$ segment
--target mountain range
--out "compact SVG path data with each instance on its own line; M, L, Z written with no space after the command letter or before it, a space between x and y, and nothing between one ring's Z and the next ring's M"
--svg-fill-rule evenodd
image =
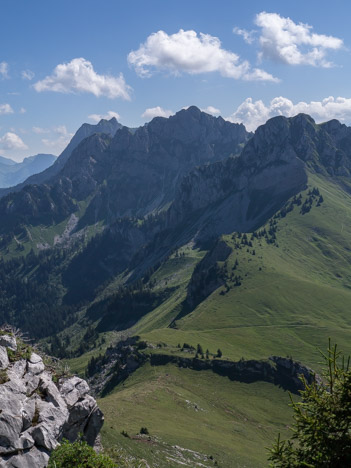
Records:
M50 167L55 162L56 158L54 155L50 154L36 154L38 155L26 157L23 161L19 163L7 158L0 156L0 188L5 188L15 186L21 183L34 174L40 173Z
M12 180L10 185L4 186L5 190L0 190L0 196L3 196L11 192L17 192L27 185L44 183L57 174L58 174L70 156L73 150L81 141L95 133L102 133L110 135L114 135L117 129L122 127L114 117L109 120L103 119L96 125L85 123L80 127L73 137L68 145L56 160L51 161L46 167L42 166L38 166L30 173L25 174L25 177L20 180ZM30 157L23 160L25 161L28 159L27 163L31 161ZM42 155L38 155L42 159ZM51 163L55 161L55 165Z
M351 299L351 240L349 214L351 206L351 128L335 120L320 124L304 113L290 118L281 116L270 119L253 134L241 126L210 115L193 106L168 118L158 117L138 129L129 129L112 119L93 126L84 124L52 166L20 185L2 192L0 203L0 298L0 322L13 323L41 342L46 351L68 360L74 371L87 374L99 397L107 422L102 441L109 447L118 444L152 463L174 457L174 445L200 453L203 466L213 466L213 459L223 466L265 466L265 448L276 432L286 430L288 410L283 409L287 400L281 377L265 380L259 370L269 357L270 366L289 366L294 359L319 371L318 347L323 347L330 336L348 350L350 329L349 306ZM145 424L154 436L153 449L119 433L123 430L134 433ZM164 422L173 418L177 421L174 428ZM223 368L241 368L229 375ZM179 459L190 467L183 452ZM221 364L208 364L218 358ZM269 406L271 417L263 410Z

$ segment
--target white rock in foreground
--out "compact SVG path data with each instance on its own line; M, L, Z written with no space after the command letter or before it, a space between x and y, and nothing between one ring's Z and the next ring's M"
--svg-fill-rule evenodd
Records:
M103 424L103 414L97 406L95 399L88 394L89 388L85 381L77 377L60 380L58 386L53 382L51 373L45 370L45 366L41 357L37 353L32 353L29 359L22 358L12 364L8 361L7 348L13 351L17 350L16 339L10 335L0 335L0 468L43 468L47 466L51 451L56 448L60 441L65 438L72 442L77 439L79 433L83 434L86 441L93 446Z

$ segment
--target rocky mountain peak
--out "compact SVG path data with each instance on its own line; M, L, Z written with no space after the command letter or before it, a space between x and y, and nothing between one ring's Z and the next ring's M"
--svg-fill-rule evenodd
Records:
M351 152L350 148L351 134L351 129L335 120L318 125L311 116L301 113L294 117L288 118L281 116L274 117L258 128L252 138L246 145L241 156L242 163L257 167L263 164L270 164L279 162L287 162L297 158L304 162L313 171L339 175L346 175L350 173L351 167Z
M181 110L167 119L163 118L155 118L147 126L149 132L156 135L163 139L175 139L187 144L200 143L214 143L220 140L222 143L235 142L238 140L247 141L250 135L242 124L234 124L225 120L221 117L215 117L202 111L195 106L190 106L189 108Z
M98 126L102 125L106 125L107 121L108 122L113 125L114 125L119 122L118 121L116 117L112 117L111 119L105 119L103 118L99 121Z

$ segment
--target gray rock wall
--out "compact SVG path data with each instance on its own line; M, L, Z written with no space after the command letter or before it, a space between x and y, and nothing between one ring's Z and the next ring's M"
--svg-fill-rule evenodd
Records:
M77 377L73 377L59 380L57 384L53 381L53 374L47 370L41 357L34 352L18 353L16 339L10 335L0 335L0 468L43 468L47 466L51 451L57 447L63 437L72 442L81 434L88 443L93 446L103 423L104 418L94 399L89 394L89 386L85 381Z

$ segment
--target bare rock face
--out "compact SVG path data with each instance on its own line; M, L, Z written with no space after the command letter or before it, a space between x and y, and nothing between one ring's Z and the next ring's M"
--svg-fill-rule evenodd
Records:
M89 444L93 446L103 424L103 414L97 406L95 399L89 395L89 386L85 381L77 377L62 379L56 384L52 379L53 375L46 369L42 359L38 354L32 352L30 356L17 352L18 360L12 353L17 350L16 339L10 335L1 335L0 341L0 468L43 468L47 466L51 451L56 449L63 437L72 442L81 434ZM8 349L12 352L8 360Z

